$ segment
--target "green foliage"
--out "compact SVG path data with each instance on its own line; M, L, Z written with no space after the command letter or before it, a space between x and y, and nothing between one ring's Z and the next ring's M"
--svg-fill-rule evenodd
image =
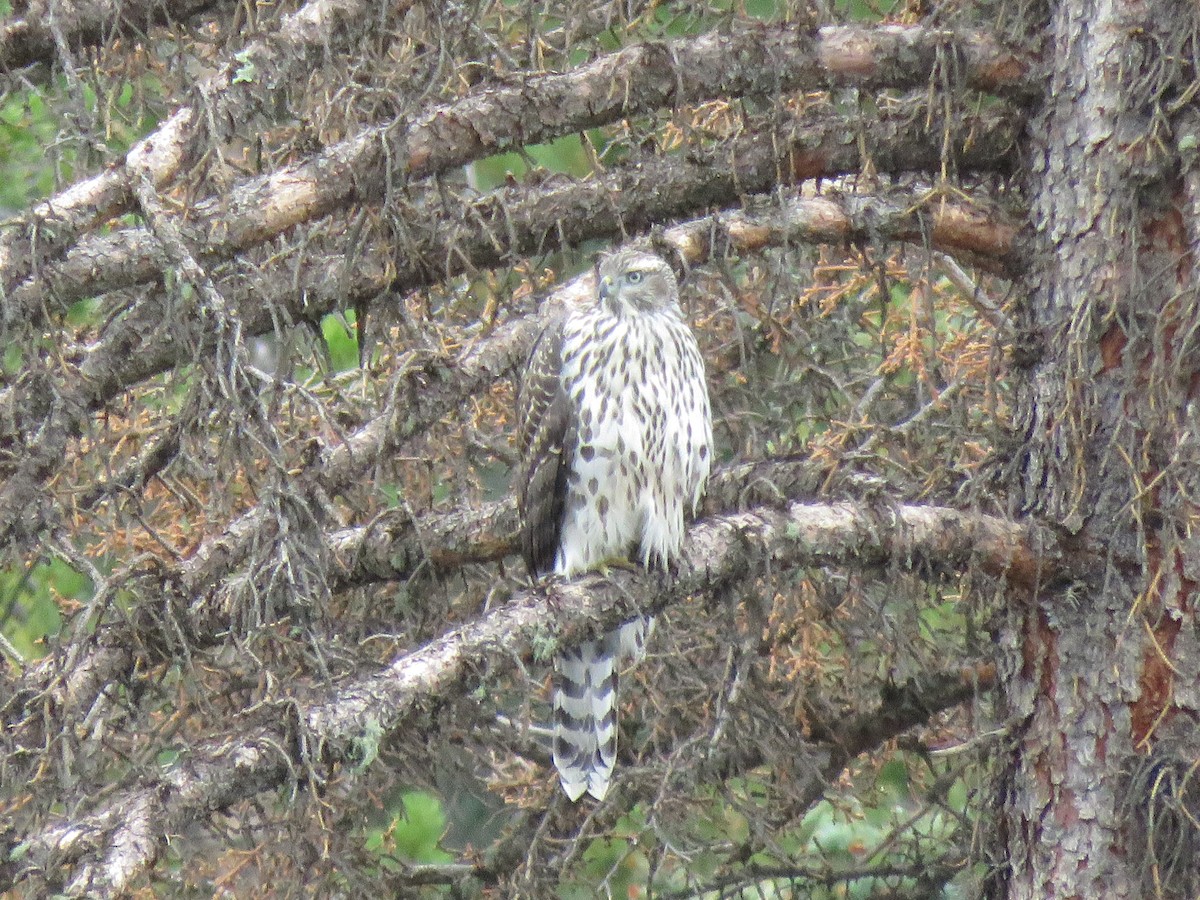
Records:
M776 20L783 14L785 5L777 0L744 0L743 6L746 14L751 17L769 21Z
M352 770L356 773L360 773L367 769L378 757L380 743L384 735L383 727L375 718L369 718L363 733L355 738L353 742L353 755L358 759Z
M50 194L55 184L54 165L47 158L45 147L53 141L58 128L52 111L40 93L32 90L22 90L9 95L0 106L0 178L0 206L15 210L23 208L31 201Z
M97 298L90 298L74 302L67 311L66 320L69 325L76 328L83 328L96 322L103 308L102 302Z
M368 830L365 848L379 855L386 866L400 863L447 863L453 858L439 846L447 824L443 808L438 798L432 794L421 791L409 791L402 794L398 810L394 812L386 826Z
M357 335L355 311L351 310L343 314L331 314L324 317L321 322L321 328L328 352L330 364L335 373L357 368L359 364L359 349Z
M20 348L16 342L11 342L3 348L2 368L5 375L12 376L17 374L23 364L24 356Z
M234 55L235 60L240 64L234 75L233 83L252 83L257 75L256 65L252 59L249 51L243 50Z
M641 886L645 884L649 874L648 850L654 846L652 833L648 832L644 809L639 805L620 818L609 836L594 840L583 853L583 869L579 880L566 882L560 887L559 896L564 900L583 900L598 896L597 891L602 890L599 896L628 897L644 896Z
M90 580L60 560L53 560L47 563L40 563L27 570L10 568L0 572L0 625L6 638L27 658L37 658L44 654L43 638L60 632L62 621L59 605L60 600L84 601L91 596L92 588Z
M870 23L883 21L902 6L899 0L835 0L834 9L839 16L854 22Z
M475 187L479 190L491 190L502 185L511 177L520 179L533 170L538 169L580 177L590 174L593 168L591 159L579 136L571 134L546 144L531 145L518 152L503 153L479 161L471 165Z
M42 87L26 87L7 94L0 103L0 208L19 210L52 193L60 179L66 181L74 178L81 151L79 145L58 139L63 129L63 118L73 106L83 106L84 114L95 119L95 136L82 150L90 156L98 146L113 155L121 154L157 124L163 87L152 75L143 75L137 82L119 81L105 88L103 96L86 83L80 96L71 95L63 78ZM93 161L87 157L84 165L91 166Z
M559 643L554 635L539 624L530 641L534 661L543 662L550 660L558 649Z

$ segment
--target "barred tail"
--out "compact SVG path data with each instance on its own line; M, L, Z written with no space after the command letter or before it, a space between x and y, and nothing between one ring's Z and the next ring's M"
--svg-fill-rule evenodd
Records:
M617 748L617 665L625 658L640 659L644 652L644 644L653 625L653 618L639 618L626 623L597 640L587 641L559 653L555 660L555 677L553 686L554 728L553 758L564 790L573 802L586 792L603 801L611 781Z

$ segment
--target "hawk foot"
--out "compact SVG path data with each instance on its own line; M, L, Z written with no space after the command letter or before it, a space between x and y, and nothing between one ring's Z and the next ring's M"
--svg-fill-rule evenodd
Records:
M614 557L604 560L596 567L595 571L605 577L609 578L614 570L621 570L633 572L641 571L642 567L639 564L625 557Z

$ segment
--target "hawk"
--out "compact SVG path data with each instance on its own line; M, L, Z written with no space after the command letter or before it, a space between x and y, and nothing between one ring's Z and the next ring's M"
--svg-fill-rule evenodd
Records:
M523 556L533 577L551 573L567 578L626 560L667 569L682 550L686 514L694 514L705 487L712 459L712 424L704 364L696 339L682 315L675 275L663 258L637 250L623 250L602 258L597 269L597 295L547 325L532 350L519 402L519 440L524 467L519 492ZM553 757L564 790L574 802L585 792L602 801L611 781L616 749L617 665L624 659L639 659L654 621L641 616L596 639L559 651L555 660Z

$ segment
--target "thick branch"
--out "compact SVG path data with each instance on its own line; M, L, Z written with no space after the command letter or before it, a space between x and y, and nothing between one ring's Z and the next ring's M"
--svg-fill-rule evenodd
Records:
M216 286L237 312L248 333L259 333L273 327L272 308L281 308L294 319L317 319L334 309L378 296L393 279L410 287L427 283L447 270L459 271L476 259L483 265L499 256L496 242L519 226L516 243L531 243L535 226L542 239L552 239L538 215L559 216L563 234L585 234L602 224L587 217L599 202L611 220L656 218L634 199L637 186L622 194L623 177L592 184L534 188L521 200L505 205L498 197L475 206L465 224L462 210L444 213L416 232L416 243L432 249L408 253L393 270L383 248L373 247L360 254L351 268L341 256L322 263L306 258L295 278L280 265L227 277ZM1017 261L1016 228L995 211L910 188L870 197L839 193L754 203L750 209L706 217L668 229L661 238L691 265L729 248L749 252L800 241L824 242L923 239L1006 268ZM39 505L41 486L62 464L68 442L82 430L90 415L137 382L179 363L195 344L205 351L213 346L217 336L199 320L164 328L165 305L146 301L115 322L79 361L70 381L48 391L43 383L18 384L0 392L0 422L32 422L26 430L37 437L0 491L0 541L37 533L44 514ZM410 402L401 439L421 431L500 374L511 370L525 358L543 319L531 318L508 325L477 345L453 366L432 362L409 369ZM631 177L651 182L656 171L662 180L653 195L683 191L692 206L708 205L718 176L701 164L673 157L635 168ZM61 398L39 421L20 411L40 408L46 396ZM589 282L583 280L564 293L589 291ZM726 188L732 193L738 181L727 178ZM619 232L610 220L605 236ZM577 200L591 205L578 209L571 205Z
M0 25L0 73L38 63L52 63L59 55L53 27L59 28L67 48L73 50L89 45L104 43L118 36L141 36L150 26L183 20L227 0L85 0L67 3L50 0L32 0L21 16L13 18Z
M826 26L809 35L797 26L777 25L636 45L599 58L567 74L540 76L515 87L488 88L457 102L441 105L394 136L402 171L411 176L429 175L520 145L533 144L670 105L681 106L724 97L772 97L784 92L854 85L867 91L888 88L902 90L924 86L947 57L962 63L957 73L967 87L1025 99L1035 88L1026 78L1031 64L982 33L941 31L918 26Z
M349 679L323 696L280 697L279 709L291 710L302 734L296 734L285 724L268 725L247 737L235 734L208 742L163 773L104 800L89 816L55 826L23 840L25 866L45 872L56 864L77 862L100 846L99 857L80 864L69 884L68 895L106 897L122 892L133 877L151 865L162 840L198 818L262 790L285 784L317 760L302 758L298 746L316 747L323 763L360 761L362 739L396 729L416 707L468 690L485 665L526 653L533 637L549 633L568 641L611 625L639 611L632 597L654 597L653 610L693 594L714 593L754 575L768 560L773 567L872 562L935 569L972 559L1000 574L1041 568L1025 546L1022 526L946 510L903 506L885 518L845 504L825 507L794 504L784 510L761 509L702 522L691 528L675 581L665 586L655 574L620 572L610 580L595 576L523 591L503 607L449 633L418 650L403 654L377 673ZM884 725L845 736L844 754L882 739L909 720L895 716Z
M367 525L339 530L328 537L337 588L381 580L402 580L411 576L420 564L430 564L439 572L451 572L466 564L495 561L516 553L519 521L515 500L511 498L475 508L411 517L401 510L390 510ZM998 518L937 507L900 506L898 526L923 530L918 542L930 549L929 559L908 561L916 568L935 573L963 571L969 561L992 573L1003 571L1014 586L1031 591L1037 583L1089 564L1077 551L1058 548L1055 538L1033 526L1019 525ZM746 463L717 470L711 480L705 502L708 513L720 515L760 503L783 505L815 492L828 473L803 458ZM789 505L790 524L804 532L805 557L788 558L791 565L871 569L898 554L897 548L883 546L881 559L861 550L859 532L872 523L868 506Z
M518 552L519 517L514 497L502 501L445 513L429 513L413 519L402 510L391 509L367 525L343 529L330 535L328 544L334 568L333 576L339 588L381 580L402 580L411 576L422 563L432 565L436 571L446 573L468 564L500 560ZM729 513L764 503L782 505L788 501L813 495L829 473L804 457L743 463L718 469L709 481L704 506L709 514Z
M507 148L546 140L671 104L680 105L725 96L761 95L840 84L901 88L924 85L947 55L957 58L966 85L1026 97L1028 63L979 33L957 34L914 26L826 27L810 39L792 27L777 26L634 46L600 58L568 74L536 77L516 87L490 88L453 103L438 106L410 126L401 121L369 129L299 165L243 184L228 196L201 204L196 232L210 234L219 223L220 238L212 240L205 252L222 257L263 241L299 223L382 193L390 164L407 178L437 173ZM33 210L30 227L50 228L56 237L41 236L43 252L62 247L77 234L126 209L131 199L121 167L81 184ZM128 161L149 169L157 185L172 176L191 152L195 126L191 111L184 107L163 128L134 148ZM15 253L21 234L0 242L0 281L9 293L32 271L31 258ZM233 87L233 65L227 65L207 91L223 102ZM281 50L296 44L291 18L280 34L274 65L283 67L290 57ZM274 84L286 80L289 70L281 68ZM314 8L313 22L330 13ZM20 306L26 315L37 310L37 306ZM246 51L257 59L259 44ZM160 160L163 146L175 149ZM84 259L105 254L83 251Z
M269 110L269 100L278 85L287 84L311 68L318 55L349 44L368 29L381 25L375 4L364 0L313 0L284 18L277 32L224 57L217 71L198 86L198 95L206 98L204 107L182 106L152 133L135 144L121 162L76 184L34 207L19 225L0 236L0 299L4 297L43 262L62 251L81 234L132 208L131 171L146 171L157 188L166 183L199 155L205 121L244 121L263 108ZM413 0L396 0L385 5L389 16L398 20L411 6ZM27 307L18 311L5 302L0 323L31 313ZM238 80L238 72L251 63L257 72L254 81Z
M692 149L688 155L644 155L585 181L556 180L497 191L471 204L428 198L401 217L405 225L393 286L400 291L428 283L430 270L447 277L471 266L486 267L622 231L635 231L781 185L857 172L868 165L878 172L935 171L942 163L943 130L948 126L956 163L962 171L1003 169L1015 142L1017 123L1012 115L992 114L964 117L951 125L910 113L859 125L835 115L816 116L780 130L765 126L728 141ZM13 309L35 310L160 278L163 266L156 242L145 229L132 228L89 238L11 292ZM206 201L189 212L189 235L202 265L225 258L266 236L249 220L270 207L270 197L246 198L246 208L230 213L219 201ZM370 182L325 168L306 174L312 184L337 185L361 199L383 199L384 181ZM975 235L981 256L1001 242L1009 250L1011 239ZM306 187L300 192L311 201L296 207L307 219L323 210ZM382 250L365 250L366 262ZM861 141L847 138L861 131Z
M794 537L798 545L783 552L771 546L772 559L781 565L869 570L900 559L904 566L932 575L958 573L973 565L986 572L1005 576L1014 587L1028 592L1043 582L1086 570L1092 561L1074 549L1062 548L1049 531L990 516L931 506L903 506L886 510L893 520L884 526L868 506L855 504L794 504L773 513L761 508L754 514L771 525L773 535L782 529ZM493 561L515 553L518 521L514 500L505 500L466 513L428 514L414 522L394 512L368 526L341 530L330 536L330 546L337 561L337 576L342 585L382 579L391 580L409 577L421 559L442 570L451 570L469 562ZM789 479L812 484L812 466L799 460L775 466L743 466L717 473L714 488L723 495L734 496L761 478L781 480L780 490L791 494Z
M701 896L772 896L775 892L774 887L767 887L764 883L786 884L788 894L795 896L809 895L808 890L817 895L854 896L859 894L849 886L865 881L871 884L870 892L861 895L915 900L941 895L942 891L930 887L940 888L969 863L957 850L947 848L941 851L944 855L933 855L914 864L880 864L835 871L828 866L820 867L793 865L740 865L728 872L722 872L697 880L698 884L686 888L655 893L659 900L679 900ZM887 891L888 882L916 883L921 886L909 892L903 890Z

